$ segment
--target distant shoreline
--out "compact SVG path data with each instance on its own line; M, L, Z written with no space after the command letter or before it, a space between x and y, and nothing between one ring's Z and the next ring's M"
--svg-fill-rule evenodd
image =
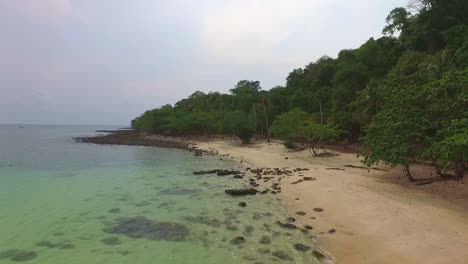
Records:
M149 135L145 133L129 129L123 129L119 130L98 130L95 132L104 133L108 134L85 137L77 137L72 139L78 143L88 143L102 145L119 145L140 146L155 147L175 149L192 150L193 143L190 142L181 138L173 137L168 137L156 135Z

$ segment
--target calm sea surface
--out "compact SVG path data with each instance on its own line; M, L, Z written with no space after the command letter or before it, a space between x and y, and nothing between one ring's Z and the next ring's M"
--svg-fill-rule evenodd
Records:
M278 220L285 221L287 214L280 201L274 195L258 195L254 197L233 198L224 194L225 189L245 186L245 181L226 177L219 177L211 175L195 176L192 171L219 168L238 168L237 164L220 160L214 157L195 157L190 153L182 151L130 146L104 146L73 143L72 137L92 135L96 129L104 129L113 127L27 125L22 128L15 125L0 125L0 263L77 263L158 263L222 264L238 263L317 263L310 250L306 253L297 251L292 247L296 243L311 245L311 240L299 230L284 230L274 222ZM246 242L235 244L230 240L242 235ZM263 235L272 241L268 244L259 243ZM240 201L246 202L248 207L237 206ZM281 260L277 256L282 254L283 258L294 260Z

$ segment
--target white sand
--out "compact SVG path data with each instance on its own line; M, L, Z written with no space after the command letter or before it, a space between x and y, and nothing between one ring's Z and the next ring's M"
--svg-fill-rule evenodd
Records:
M282 193L278 196L283 198L291 214L302 224L309 224L313 227L323 248L333 256L337 263L405 263L409 264L414 263L468 263L468 184L460 184L456 182L443 182L420 186L408 184L401 170L385 168L390 170L385 171L345 168L345 164L361 165L355 154L341 154L336 157L312 158L307 151L299 152L290 152L278 143L257 143L250 146L244 146L234 140L197 141L198 147L206 150L215 149L222 155L227 154L236 160L246 162L254 167L298 167L311 169L303 175L317 177L316 181L304 182L294 185L289 183L297 179L297 177L286 178L281 181ZM320 213L312 211L316 206L325 209ZM305 216L294 215L298 211L307 212ZM346 170L325 170L330 167L341 168ZM326 233L331 228L338 230L333 234ZM429 173L422 169L419 173Z

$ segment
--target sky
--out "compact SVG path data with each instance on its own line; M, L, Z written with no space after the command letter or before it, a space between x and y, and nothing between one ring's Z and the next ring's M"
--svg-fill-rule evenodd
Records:
M240 80L259 80L264 90L284 84L288 73L326 55L336 57L340 50L358 47L371 37L378 38L385 24L385 17L393 8L406 5L407 0L196 0L0 0L0 123L10 123L128 125L130 120L147 110L169 103L174 103L198 90L227 92Z

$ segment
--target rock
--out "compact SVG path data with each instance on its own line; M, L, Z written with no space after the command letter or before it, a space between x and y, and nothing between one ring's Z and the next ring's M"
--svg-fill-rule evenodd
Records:
M329 230L328 231L329 234L334 234L336 231L337 230L333 228Z
M294 249L296 249L298 251L305 252L309 250L310 248L311 250L311 247L300 243L296 243L295 245L294 243Z
M203 154L202 150L197 149L196 148L194 152L195 156L202 156Z
M54 245L51 241L41 241L37 243L36 242L36 246L42 247L53 248L55 247L55 243Z
M292 260L294 259L285 252L281 250L278 250L274 251L270 254L282 260L290 261L294 261Z
M290 158L286 157L285 157L286 160Z
M219 170L217 173L218 176L224 176L236 174L240 174L240 171L236 170Z
M298 211L297 213L296 211L296 214L302 216L306 215L306 213L302 211Z
M326 256L322 253L316 250L313 250L312 254L318 259L320 260L326 258Z
M237 174L239 175L234 175L233 178L239 179L243 179L244 177L244 176Z
M314 208L313 211L318 212L322 212L325 211L321 208Z
M303 180L301 179L298 180L291 183L292 184L297 184L303 182Z
M122 243L119 239L118 237L107 237L100 240L100 241L105 244L108 245L120 245Z
M225 193L228 194L232 196L241 196L250 195L254 195L258 192L257 190L252 188L247 188L249 189L231 189L225 190Z
M269 237L265 235L264 235L260 238L259 243L262 244L270 244L271 242L271 241L270 237Z
M186 216L182 218L187 221L192 223L201 224L213 227L220 227L222 224L222 222L215 218L210 218L206 216Z
M257 251L262 254L269 254L271 252L270 249L266 248L258 248Z
M110 213L120 213L121 209L120 211L120 208L112 208L107 211Z
M213 170L201 171L197 171L193 172L194 175L198 175L211 174L217 173L217 172L222 170L218 169L215 169Z
M314 177L303 177L303 180L306 181L312 181L317 179Z
M308 230L312 230L314 228L312 226L308 225L304 225L304 228Z
M169 222L157 222L150 220L145 217L141 216L130 218L125 218L119 219L117 223L110 227L104 229L105 232L109 233L126 235L126 236L134 238L146 238L152 240L182 241L188 236L189 232L188 228L181 224Z
M244 229L244 230L243 234L247 236L251 236L253 232L255 229L253 226L246 226Z
M243 236L239 236L235 238L230 241L230 243L237 245L239 245L245 243L246 240L245 239Z
M279 221L275 222L281 227L287 229L292 229L290 230L297 229L297 226L293 224L289 223L282 223Z
M239 202L239 204L238 205L242 207L246 207L247 204L244 202Z
M296 221L295 218L291 217L288 217L287 220L287 222L291 223Z
M159 191L159 194L166 195L189 195L194 194L198 192L197 190L191 189L182 188L174 187L176 188L171 188Z
M9 250L0 252L0 259L3 259L8 258L12 261L18 262L22 262L31 260L37 257L37 253L33 251L28 251L24 250L12 249L14 250Z

